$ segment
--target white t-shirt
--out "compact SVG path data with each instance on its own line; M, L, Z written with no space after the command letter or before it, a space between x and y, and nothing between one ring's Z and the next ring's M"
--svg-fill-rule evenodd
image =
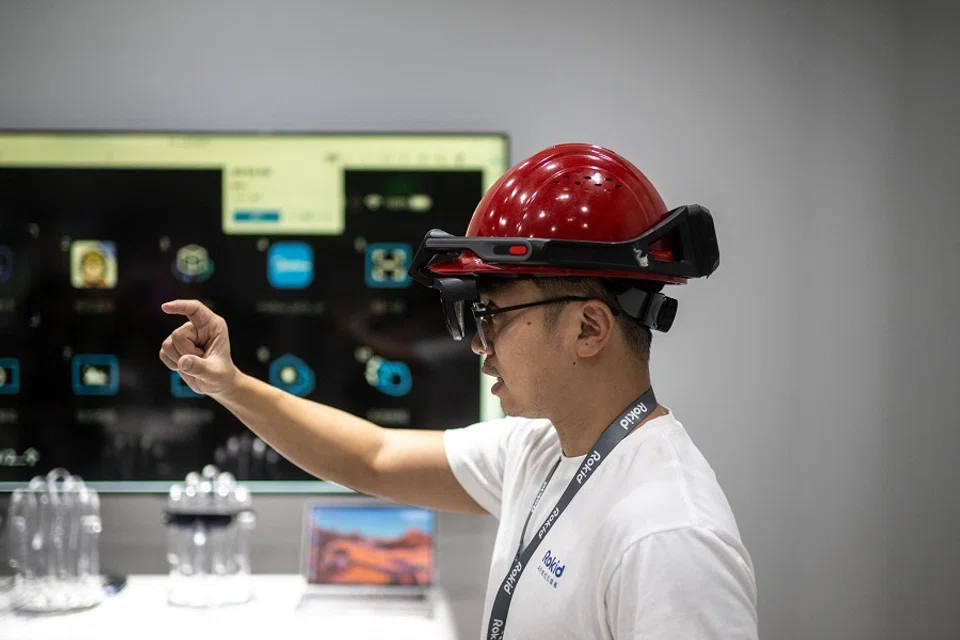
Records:
M625 438L592 474L540 544L516 585L503 636L504 640L573 639L755 639L758 635L755 578L751 559L741 540L735 518L710 466L672 413L652 419ZM524 522L539 488L562 452L558 438L550 421L508 418L445 431L445 452L456 478L473 499L499 520L485 600L481 637L485 639L493 600L515 558ZM585 457L563 458L527 526L524 547L539 530Z

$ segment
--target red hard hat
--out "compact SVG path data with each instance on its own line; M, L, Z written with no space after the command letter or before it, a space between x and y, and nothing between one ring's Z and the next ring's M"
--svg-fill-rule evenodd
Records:
M466 238L518 238L605 243L622 243L635 239L654 228L671 214L660 195L644 174L631 163L611 150L596 145L570 143L551 146L524 160L507 171L486 193L475 210L465 235ZM438 277L470 274L505 275L581 276L649 280L672 284L685 284L688 278L675 274L667 274L614 268L592 268L511 262L484 261L475 252L465 249L452 259L432 263L426 268ZM649 256L660 264L673 262L677 257L678 242L671 236L665 236L649 244Z

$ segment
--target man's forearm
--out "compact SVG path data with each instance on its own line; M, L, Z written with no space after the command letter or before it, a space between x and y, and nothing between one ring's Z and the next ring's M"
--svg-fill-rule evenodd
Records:
M377 493L375 461L384 441L384 429L366 420L334 408L292 395L250 376L238 373L236 385L228 392L213 397L252 431L284 457L312 475L367 493Z

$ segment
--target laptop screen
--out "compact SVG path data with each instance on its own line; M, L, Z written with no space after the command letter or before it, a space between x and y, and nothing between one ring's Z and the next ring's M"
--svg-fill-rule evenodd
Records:
M435 569L436 513L430 509L400 505L361 505L313 505L309 512L309 545L307 558L307 582L311 585L420 586L433 585Z

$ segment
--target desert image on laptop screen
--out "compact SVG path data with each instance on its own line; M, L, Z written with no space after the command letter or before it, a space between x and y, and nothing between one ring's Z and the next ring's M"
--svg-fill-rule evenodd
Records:
M434 571L435 512L415 507L353 507L315 507L312 511L311 541L308 562L308 579L310 584L426 586L432 584Z

